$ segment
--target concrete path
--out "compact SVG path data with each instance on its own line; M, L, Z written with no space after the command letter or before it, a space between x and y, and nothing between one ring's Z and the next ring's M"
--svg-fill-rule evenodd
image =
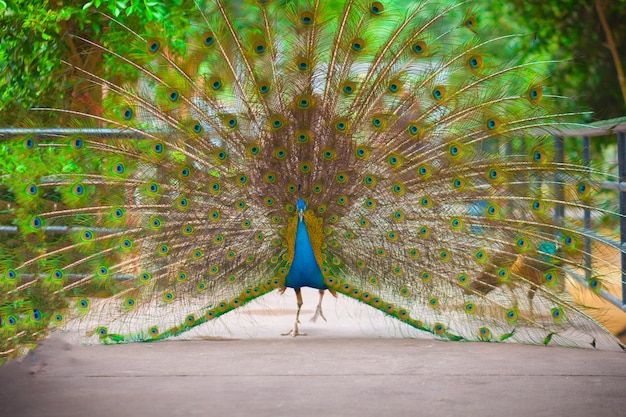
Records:
M327 323L311 324L303 320L302 330L309 331L309 337L266 337L263 329L251 336L217 339L212 336L197 336L192 340L108 346L96 345L88 347L73 345L71 335L55 333L30 355L0 367L0 417L37 416L55 417L142 416L299 416L542 416L594 417L626 415L626 353L581 349L481 343L456 343L422 339L409 339L388 335L377 337L366 332L346 334L339 325L348 320L337 320L338 313L330 308ZM259 312L256 321L266 323ZM286 314L279 319L291 323Z

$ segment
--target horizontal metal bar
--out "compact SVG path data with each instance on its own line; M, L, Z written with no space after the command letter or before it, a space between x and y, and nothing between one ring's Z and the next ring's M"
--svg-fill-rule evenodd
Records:
M543 135L548 134L563 137L577 137L586 136L590 138L611 135L620 132L626 132L626 116L618 118L600 121L589 124L564 124L562 128L544 127L534 129L530 132L539 135Z
M611 246L619 250L621 247L620 241L601 235L590 229L578 228L571 228L583 236L590 237L595 240L603 243L609 246Z
M600 184L600 188L607 190L615 190L623 192L626 192L626 182L609 181L605 181L601 183Z
M101 228L97 227L93 228L88 227L66 226L45 226L41 228L43 232L49 234L61 234L79 232L86 230L89 230L96 233L104 233L109 234L122 232L128 229ZM19 232L19 230L17 226L0 225L0 234L15 234Z
M83 274L69 273L62 276L70 282L80 281L81 280L88 277L93 276L93 274ZM45 279L50 275L44 274L20 274L19 276L22 280L27 282L32 281L37 278ZM121 274L114 274L110 276L112 279L121 281L126 280L137 279L137 275Z
M129 229L117 228L87 227L67 226L45 226L41 228L43 232L49 234L61 234L79 232L86 230L89 230L96 233L104 233L109 234L123 232ZM582 235L591 237L595 240L626 252L626 242L622 243L614 239L598 234L591 229L575 228L575 230ZM18 226L0 225L0 234L15 234L19 232Z
M159 131L147 131L144 133L132 130L109 128L65 128L46 127L42 128L0 128L0 136L21 136L25 135L46 136L60 136L85 135L107 137L117 137L122 136L140 138L146 138L146 135L150 133L156 133ZM160 131L161 133L165 133L165 131Z
M623 304L622 300L612 294L604 289L600 289L597 294L599 295L612 304L616 306L622 310L626 312L626 304ZM580 283L584 285L585 288L587 288L588 284L586 279L582 276L576 272L570 269L571 268L563 267L564 271L575 279Z
M621 124L611 129L613 133L622 133L626 132L626 123L621 123Z
M143 132L125 129L107 128L66 128L56 127L22 128L6 127L0 129L0 136L18 136L27 135L48 136L89 135L105 137L109 137L124 136L129 137L145 138L150 134L167 133L171 133L173 130L165 129L150 129ZM591 138L600 136L604 136L620 132L626 131L626 121L616 120L614 121L605 121L598 124L584 125L560 129L547 127L546 128L536 129L530 132L539 135L544 135L548 134L561 137L572 137L587 136Z

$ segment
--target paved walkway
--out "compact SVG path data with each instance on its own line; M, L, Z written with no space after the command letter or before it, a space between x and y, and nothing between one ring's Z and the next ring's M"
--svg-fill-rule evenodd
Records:
M140 416L325 416L542 416L594 417L626 415L626 353L581 349L481 343L457 343L401 338L391 334L377 337L367 333L341 330L346 320L338 320L339 313L330 309L327 323L310 323L304 320L302 328L310 333L308 337L283 337L266 335L265 321L259 311L256 321L260 323L256 333L249 329L225 339L196 336L194 340L108 346L75 346L67 334L55 333L29 356L0 367L0 416L12 417L29 416L63 417ZM289 315L274 320L290 323Z

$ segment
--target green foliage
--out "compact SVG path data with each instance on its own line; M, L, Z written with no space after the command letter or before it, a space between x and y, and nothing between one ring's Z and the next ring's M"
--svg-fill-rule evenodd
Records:
M58 124L58 115L28 111L29 107L43 107L66 108L69 101L82 91L76 88L77 74L72 72L71 65L86 66L84 62L91 59L90 67L94 68L103 66L95 54L97 50L93 46L80 41L80 36L97 42L101 34L111 23L107 16L112 16L123 23L136 24L149 24L156 21L181 21L173 16L170 8L181 4L182 0L172 2L135 0L96 0L88 2L77 0L62 3L31 0L15 0L10 2L0 1L0 124L11 126L26 118L39 120L44 123Z
M505 3L498 1L491 1L488 7L498 24L517 27L530 35L526 54L540 54L553 60L567 62L548 65L551 76L549 82L555 89L555 93L572 98L572 108L593 110L593 120L602 120L624 115L626 110L617 77L615 63L606 44L607 40L597 13L595 3L599 1L603 6L605 16L623 62L626 55L626 0L511 0Z
M128 16L132 15L145 17L145 21L157 21L165 18L168 14L168 4L180 5L180 1L165 3L157 1L139 1L117 0L110 0L106 1L100 0L94 0L88 2L83 5L83 10L87 10L94 6L99 10L111 13L114 17L118 18L123 15Z
M72 7L66 7L60 10L50 10L47 1L41 2L17 0L4 5L0 13L0 109L11 114L5 114L3 119L17 119L23 115L23 109L41 103L42 99L56 97L48 92L58 86L64 72L61 68L60 61L63 51L60 41L62 28L60 23L74 17L78 11ZM55 95L59 99L62 95Z

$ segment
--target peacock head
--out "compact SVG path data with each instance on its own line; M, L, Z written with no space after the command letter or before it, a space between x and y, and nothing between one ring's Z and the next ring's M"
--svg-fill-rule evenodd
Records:
M300 199L298 199L296 207L297 209L299 220L301 221L303 220L303 216L306 209L306 204L304 200Z

